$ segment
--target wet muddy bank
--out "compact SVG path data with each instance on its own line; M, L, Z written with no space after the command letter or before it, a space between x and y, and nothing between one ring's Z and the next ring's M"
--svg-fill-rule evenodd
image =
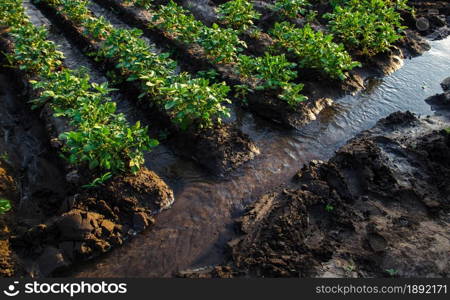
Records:
M441 82L441 86L444 92L439 94L437 94L426 99L426 102L432 106L435 110L441 111L443 110L444 112L450 110L450 77L448 77Z
M56 212L48 217L45 222L30 228L11 237L11 242L24 267L26 276L39 277L53 276L80 262L90 260L121 245L155 223L154 216L162 210L169 208L173 202L173 193L161 179L154 173L145 169L134 175L115 176L106 186L88 190L80 189L78 193L72 195L68 195L58 203Z
M154 104L154 100L148 97L138 97L141 93L141 86L145 85L141 80L131 81L127 81L125 77L118 87L128 99L133 100L137 106L143 108L147 112L148 118L152 120L153 127L159 129L160 132L169 132L171 140L168 143L177 149L178 154L195 161L207 169L215 175L223 176L227 173L238 168L258 155L259 151L249 137L245 134L234 124L218 125L210 129L195 130L197 129L182 130L172 122L170 114L163 108ZM45 15L62 29L63 33L77 45L79 46L84 53L97 52L100 48L100 44L90 39L84 34L84 30L67 18L56 9L42 1L35 4ZM123 74L116 68L117 62L113 60L97 62L97 66L106 72L111 71L119 78L123 78ZM205 160L202 154L208 152L208 160ZM201 144L203 148L199 148Z
M450 172L450 123L429 117L425 118L409 113L397 112L379 121L375 127L360 134L345 145L327 162L313 161L301 169L292 180L293 186L282 191L266 194L249 207L237 224L242 234L228 243L230 262L224 265L179 273L181 277L375 277L447 277L450 270L447 257L450 250L450 200L449 196Z
M54 268L53 274L83 277L168 277L182 269L222 263L224 245L236 236L233 225L235 218L241 215L244 207L267 192L287 182L303 163L316 159L328 159L338 147L358 132L372 126L375 121L396 110L412 109L416 112L424 115L433 113L427 104L415 101L436 92L436 88L431 79L435 80L448 65L448 44L433 44L437 47L416 60L405 62L405 68L392 76L384 78L375 78L368 81L366 91L355 97L348 96L337 100L335 106L326 108L317 116L317 120L295 132L287 132L241 111L232 116L243 132L249 135L261 151L260 156L225 179L212 178L195 164L172 155L171 148L159 147L153 153L145 155L149 158L146 165L171 184L177 199L172 208L158 215L156 223L134 239L125 241L127 237L132 237L140 227L134 225L154 222L152 216L142 217L139 206L129 202L129 195L124 195L125 203L121 205L108 200L110 195L94 191L88 192L90 199L59 197L65 206L54 220L30 233L38 236L45 248L29 254L36 262L28 262L29 274L41 275ZM88 257L90 262L83 265L80 260L70 266L64 267L65 263ZM116 249L95 259L90 259L109 247ZM120 217L127 215L124 226L115 220L115 216ZM17 241L35 247L27 237ZM142 210L153 210L156 206L150 205ZM81 235L85 241L85 245L78 240ZM123 245L117 248L121 240ZM142 206L148 205L144 200Z

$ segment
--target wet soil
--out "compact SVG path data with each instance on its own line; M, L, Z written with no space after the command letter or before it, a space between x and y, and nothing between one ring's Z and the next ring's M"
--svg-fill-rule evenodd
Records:
M64 275L83 278L88 277L172 277L174 273L186 269L219 264L224 261L224 249L228 241L236 237L234 226L235 219L241 216L245 207L269 191L282 189L302 166L315 159L326 160L332 157L335 151L358 133L371 127L380 119L398 110L411 110L420 115L434 115L445 116L444 112L433 109L423 99L441 91L440 83L448 74L448 49L450 40L431 42L432 49L420 57L405 61L405 65L398 71L391 75L370 80L365 91L355 96L347 96L336 100L336 105L322 112L316 121L295 131L288 131L257 118L245 111L233 116L244 131L253 139L262 153L257 158L227 178L215 179L199 171L188 161L173 161L165 151L156 153L148 162L167 180L175 180L174 190L176 201L170 209L158 215L156 224L137 238L104 256L85 265L81 265ZM159 165L163 161L168 164Z
M251 205L238 223L242 235L228 243L230 251L230 264L180 273L182 277L351 277L379 277L390 276L413 277L446 277L450 270L447 257L450 250L450 200L449 196L450 166L450 133L446 130L450 125L432 118L420 118L408 112L404 113L397 112L379 121L375 127L360 134L337 152L328 162L314 161L300 170L293 179L293 187L279 192L267 194Z
M17 252L23 259L27 274L33 277L54 275L70 266L76 262L88 260L105 253L113 248L121 245L127 240L148 227L154 223L154 215L169 207L173 201L173 193L161 179L153 172L143 169L137 175L117 176L106 186L90 190L80 190L78 194L70 196L63 200L56 213L45 222L31 228L19 235L12 237L12 243Z
M23 229L32 227L44 221L48 216L48 208L53 207L64 194L66 186L64 180L65 174L61 169L61 162L51 145L46 126L36 111L30 111L22 84L13 79L14 72L0 68L0 150L1 156L0 197L7 199L11 202L12 209L0 217L0 230L2 266L0 276L17 276L24 273L21 261L17 256L16 250L11 243L11 238L17 234Z
M450 123L431 118L420 118L408 112L404 113L397 112L379 121L375 127L360 134L345 145L328 162L314 161L301 169L292 180L292 186L282 191L266 194L249 207L238 223L242 235L228 243L230 251L230 263L220 266L198 270L181 272L178 276L187 277L381 277L387 276L414 277L447 277L450 269L447 256L450 250L450 200L449 196L450 170L450 134L446 129L450 127Z
M35 193L29 199L34 200L40 195L44 211L50 209L50 214L35 216L32 224L22 224L12 232L12 240L29 260L20 262L28 275L39 276L54 274L67 275L66 269L74 270L70 276L141 276L172 276L175 270L220 263L223 259L223 249L226 242L237 237L232 223L242 212L246 205L273 189L273 196L266 196L267 202L282 194L277 186L281 184L298 191L298 178L292 183L288 180L301 165L315 159L328 159L335 149L360 130L371 126L372 122L396 109L412 109L423 114L431 114L433 109L443 114L442 109L419 103L414 99L431 95L430 90L436 90L429 78L441 74L440 66L445 68L445 44L419 60L416 67L409 68L390 79L372 79L366 82L367 91L354 98L349 96L339 100L335 107L324 109L316 121L296 132L287 132L238 110L233 114L233 119L261 150L262 156L244 167L225 180L213 178L188 161L179 159L171 153L171 147L161 146L146 155L147 165L168 181L175 190L177 201L171 210L159 214L157 223L137 238L96 260L91 259L121 244L154 221L153 215L171 203L170 191L147 171L141 176L115 181L111 188L87 191L75 187L80 174L74 173L67 177L65 172L49 177L74 182L72 188L76 193L53 196L47 201L47 193ZM231 265L214 269L223 276L249 275L246 269L238 269ZM312 261L328 262L326 253L315 250ZM316 268L303 272L317 276L326 276L326 272ZM382 274L381 270L369 271L361 267L361 272L355 275ZM384 243L376 236L371 243L378 249ZM146 193L162 197L160 201L143 197ZM317 216L328 215L321 210L323 204L318 200L319 212ZM256 211L272 211L271 203ZM20 129L26 121L15 124L14 129ZM330 272L342 276L333 265ZM50 188L68 186L52 183ZM79 263L87 259L92 261L84 266ZM440 129L441 125L436 123L429 128ZM30 153L42 153L42 149L38 151L31 149ZM129 107L124 103L124 109L129 112ZM47 173L47 168L36 168ZM346 264L343 269L354 269ZM54 161L55 155L50 155L50 161ZM324 252L334 248L323 247ZM422 85L422 89L410 88ZM210 134L209 139L218 138ZM201 155L209 155L206 150ZM18 186L26 186L22 181ZM38 140L47 141L48 137ZM114 198L117 193L120 200ZM383 87L377 91L379 84Z

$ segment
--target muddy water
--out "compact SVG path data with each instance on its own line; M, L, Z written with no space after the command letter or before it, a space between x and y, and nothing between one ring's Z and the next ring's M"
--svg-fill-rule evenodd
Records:
M370 128L379 119L399 110L408 110L423 115L430 115L434 114L429 105L424 102L425 98L440 92L439 82L450 74L450 38L442 41L432 42L432 50L422 56L406 62L403 68L391 75L381 79L371 79L368 90L356 96L348 96L337 100L335 107L324 112L317 121L297 131L283 131L272 126L245 113L236 113L236 121L240 123L243 130L253 138L262 152L261 156L228 179L214 179L197 169L192 164L178 160L165 151L155 152L148 159L149 166L171 183L175 190L176 201L172 208L158 216L156 225L148 231L138 236L128 244L97 260L80 267L69 275L80 277L168 277L178 270L222 262L224 245L233 235L233 220L242 213L244 206L265 191L276 187L285 182L305 163L313 159L328 159L342 145L360 131Z

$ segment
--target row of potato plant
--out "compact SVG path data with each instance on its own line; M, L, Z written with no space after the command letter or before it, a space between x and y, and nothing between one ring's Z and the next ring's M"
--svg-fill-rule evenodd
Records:
M402 19L400 13L401 10L409 10L406 0L333 0L331 4L335 7L332 12L324 16L329 19L329 25L330 31L343 41L348 48L360 51L364 55L371 56L387 50L398 40L402 37L402 33L405 28L401 23Z
M140 97L149 96L153 103L166 110L172 122L184 130L190 127L208 128L222 122L222 118L230 116L229 108L224 105L231 102L226 98L230 89L224 82L211 84L207 78L194 78L186 73L175 73L176 63L168 57L167 53L155 54L147 42L141 39L142 31L137 29L115 29L105 18L98 18L87 8L90 2L86 0L42 0L56 8L58 12L64 15L78 26L84 29L83 34L97 43L99 49L90 54L100 61L110 60L116 62L116 67L122 77L127 81L139 81L141 93Z
M76 165L86 164L92 169L101 169L113 172L126 171L137 172L144 161L143 152L149 150L158 143L147 136L147 128L141 127L139 123L131 126L126 120L124 115L116 112L116 105L108 95L112 90L105 84L99 84L91 83L88 76L81 70L73 70L64 67L63 63L64 57L55 44L47 39L47 30L43 27L38 27L33 25L26 14L21 0L3 0L0 4L0 22L9 28L9 35L13 42L14 49L12 53L6 54L10 67L19 68L29 76L31 86L38 93L38 98L31 101L34 107L38 107L48 103L54 112L55 117L64 118L68 120L71 130L62 134L58 137L64 141L63 152L69 163Z
M333 35L313 30L308 24L302 28L298 28L293 24L285 21L283 22L277 22L269 32L275 43L275 49L277 53L283 52L284 49L293 54L297 57L299 66L317 69L327 74L333 78L345 79L347 71L361 65L357 62L353 61L351 57L346 51L343 45L335 43ZM246 0L232 0L218 6L218 10L219 19L222 19L226 25L243 30L247 30L260 15L254 9L250 1ZM304 0L278 0L273 4L273 9L283 17L288 18L293 18L301 14L305 14L308 2ZM244 12L239 15L239 11Z
M298 59L300 66L317 69L322 71L331 77L343 80L347 77L347 71L351 70L356 67L361 65L360 63L352 60L352 58L345 49L344 45L333 42L334 36L330 34L326 34L321 31L316 31L308 24L300 28L296 28L294 24L287 22L275 23L273 28L269 31L276 42L275 47L281 47L294 54Z
M252 2L247 0L231 0L219 5L216 10L217 16L221 23L237 30L241 33L246 32L246 31L253 35L257 35L260 30L253 24L260 19L262 15L254 9ZM301 15L306 15L307 10L306 8L311 4L306 0L276 0L272 6L272 11L282 18L295 18Z
M334 39L341 41L348 50L357 51L366 56L372 56L389 49L395 42L401 38L403 29L400 10L410 10L407 0L331 0L332 12L324 15L324 19L329 19L329 30L331 34L315 31L308 24L302 28L297 28L292 24L286 21L282 22L277 22L269 32L275 40L277 46L286 49L299 57L299 65L312 68L316 68L323 71L334 78L344 79L347 72L360 64L352 61L342 44L333 43ZM217 11L220 19L230 27L246 30L261 16L254 9L250 1L246 0L232 0L218 6ZM295 18L301 15L306 16L310 13L307 8L311 6L307 0L276 0L273 5L273 10L283 18ZM237 13L242 10L242 14Z
M194 43L201 46L210 60L215 63L227 63L235 66L235 70L250 83L236 87L239 96L245 97L248 92L254 89L258 90L275 89L280 90L279 94L279 98L292 106L294 106L307 99L301 92L303 88L303 84L298 84L291 82L297 78L297 73L293 70L297 64L287 62L285 55L274 55L267 53L262 57L256 57L243 55L242 52L246 45L239 37L239 31L232 28L222 28L218 24L214 24L210 27L197 20L191 13L171 0L165 5L160 5L154 12L150 9L152 6L150 1L127 0L125 3L149 10L153 13L153 24L164 31L169 33L178 40L188 45Z

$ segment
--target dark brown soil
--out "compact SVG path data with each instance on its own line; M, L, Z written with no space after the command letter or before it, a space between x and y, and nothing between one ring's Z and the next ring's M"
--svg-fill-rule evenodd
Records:
M153 216L161 210L169 207L173 201L173 193L161 179L151 171L143 169L137 175L117 176L105 186L91 190L79 190L80 193L68 197L62 201L56 214L48 219L45 223L26 229L12 237L13 247L23 260L23 264L27 275L36 276L47 276L56 274L76 262L91 259L110 250L114 247L122 245L126 240L132 237L154 223Z
M440 94L437 94L426 99L426 102L430 104L431 106L437 110L449 110L450 108L450 77L447 77L441 84L441 86L444 92Z
M224 124L215 128L202 130L189 135L183 134L178 135L174 140L178 145L180 155L184 156L189 155L191 159L197 161L209 170L214 174L225 174L240 166L246 162L251 160L259 154L259 149L250 141L249 137L238 130L232 125L228 124Z
M267 194L250 206L238 225L243 235L229 243L230 249L230 261L226 265L179 273L183 277L335 277L377 277L390 276L413 277L447 277L450 270L448 255L450 251L450 132L441 129L450 125L430 118L421 119L410 113L397 112L382 120L372 129L364 132L340 149L329 162L312 162L299 171L293 180L292 187L279 193Z
M450 126L431 119L420 119L408 113L397 113L379 122L377 126L349 142L327 163L313 162L299 172L289 188L284 191L267 194L249 208L238 224L243 236L230 242L230 260L227 264L195 272L189 271L179 274L185 277L226 277L249 276L283 277L302 276L422 276L449 276L448 255L450 248L448 181L450 177L449 134L444 130L432 131ZM47 184L64 183L57 187L43 187L33 192L33 208L40 207L36 212L17 210L22 177L12 175L7 166L0 162L0 196L12 200L14 210L0 217L0 276L52 276L78 262L96 257L123 243L154 223L154 214L169 207L174 200L172 190L154 173L144 168L137 176L116 177L106 185L91 189L79 188L89 180L84 170L67 169L62 164L60 181L41 180ZM234 126L228 124L211 130L181 133L176 129L168 142L177 146L180 154L193 159L218 175L233 170L258 154L258 150L248 137ZM304 88L313 96L297 112L275 103L276 97L272 95L255 95L249 99L250 107L262 116L292 127L297 127L315 119L317 114L332 102L328 97L329 87L337 84L312 76ZM392 51L370 60L370 67L384 74L390 73L396 69L400 58L419 55L428 49L428 44L413 31L408 31L405 39ZM438 38L445 35L447 25L443 25L441 15L448 19L449 13L444 1L417 1L422 5L418 17L431 13L426 9L438 7L439 14L432 13L431 29L420 33ZM364 76L357 72L352 72L352 79L340 88L348 93L364 88ZM57 136L58 127L45 109L41 115L50 136ZM446 92L433 98L439 106L448 107L448 87ZM69 30L70 24L63 29L76 40L77 29ZM189 67L187 56L182 55L183 65ZM92 42L79 40L79 44L86 46ZM204 67L201 57L193 61ZM42 169L40 174L51 174Z

